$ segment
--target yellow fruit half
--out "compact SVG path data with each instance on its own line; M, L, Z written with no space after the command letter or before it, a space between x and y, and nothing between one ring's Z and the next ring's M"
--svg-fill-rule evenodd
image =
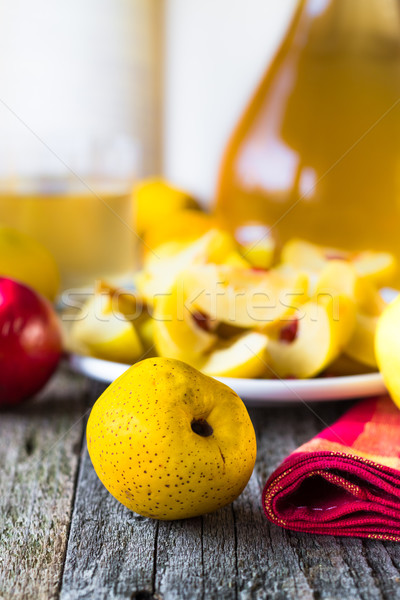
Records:
M397 274L397 262L394 256L390 253L373 251L349 252L339 249L320 246L298 239L293 239L286 243L282 250L281 258L282 262L289 264L295 267L317 272L321 270L330 260L339 260L344 261L353 265L357 275L362 278L377 286L390 285Z
M217 336L210 331L208 331L209 327L205 327L206 321L204 320L207 316L200 313L192 306L183 278L179 276L174 285L166 292L158 297L155 306L153 318L153 332L156 349L160 356L183 360L191 364L195 363L199 356L210 350L217 340Z
M332 260L326 262L318 277L315 289L315 296L343 294L353 301L358 311L367 315L377 315L381 313L385 304L378 291L374 285L369 281L360 277L357 272L355 267L352 263L340 260Z
M218 377L249 378L257 378L263 376L268 370L267 362L268 358L267 350L268 346L268 337L260 333L252 332L239 335L228 341L220 342L207 357L201 360L197 363L197 367L204 373L211 376Z
M127 319L122 313L113 311L110 297L105 294L97 294L85 303L73 324L70 335L72 343L81 351L106 360L131 364L141 357L144 351L143 345L133 323Z
M354 329L355 317L354 304L344 296L318 298L318 301L311 300L298 309L294 319L288 321L286 325L276 332L275 337L271 338L268 346L269 362L271 369L271 374L283 378L307 378L315 376L322 371L339 356L349 340Z
M396 275L398 266L395 258L392 254L384 252L378 252L364 251L354 255L352 261L358 275L363 278L378 286L390 285L393 281Z

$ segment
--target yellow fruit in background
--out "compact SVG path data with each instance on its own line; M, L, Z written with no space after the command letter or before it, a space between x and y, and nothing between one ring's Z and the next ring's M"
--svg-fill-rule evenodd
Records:
M51 254L44 246L28 235L10 227L0 226L0 275L18 280L28 285L53 302L56 297L60 283L60 274L55 260Z
M175 213L183 209L198 209L199 206L195 199L187 192L177 188L160 178L153 178L139 182L134 188L133 192L134 214L134 228L137 233L142 236L154 226L158 223L165 227L167 221Z
M352 261L359 276L378 286L382 286L391 284L396 276L398 267L396 258L391 253L381 252L363 251L353 256Z
M144 255L148 255L151 249L157 251L157 248L167 242L178 242L182 244L193 242L211 229L217 227L217 223L214 217L199 210L189 209L177 211L166 223L165 219L154 223L151 227L147 229L144 235Z
M256 455L256 440L253 426L242 400L228 387L182 362L164 358L154 358L137 363L111 384L94 405L88 421L87 430L88 451L98 477L113 496L130 509L146 517L167 520L193 517L214 511L232 502L244 489L253 471Z
M372 251L352 252L348 252L341 249L320 246L300 239L292 239L285 244L282 250L281 257L282 262L289 264L295 267L317 272L324 268L326 264L333 260L339 260L352 265L358 277L367 281L376 286L388 285L392 283L397 273L397 262L394 256L389 253Z
M378 320L375 338L375 353L378 366L390 394L395 403L400 407L400 295L386 307L383 313Z
M182 247L180 243L171 241L159 247L155 254L149 253L146 258L144 268L135 275L135 284L140 293L150 305L154 304L158 296L167 293L180 273L196 265L211 263L222 264L226 261L235 257L236 247L234 238L227 232L217 229L212 229L198 239L191 243ZM239 260L245 264L245 260L238 256Z
M377 368L374 349L375 333L378 317L387 306L369 277L360 276L357 272L355 263L341 260L331 260L326 262L318 277L315 292L316 296L342 293L354 304L356 310L355 325L353 333L348 343L344 349L344 353L355 361L371 368Z

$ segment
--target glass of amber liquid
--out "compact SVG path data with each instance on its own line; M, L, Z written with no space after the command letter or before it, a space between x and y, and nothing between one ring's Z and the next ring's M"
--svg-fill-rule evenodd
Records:
M136 240L132 214L131 181L95 178L61 177L45 177L40 177L3 180L0 185L0 223L13 227L28 234L45 245L55 258L60 269L62 284L62 291L72 288L93 287L97 279L104 279L113 284L120 284L129 281L135 265L135 258L138 254L135 250Z

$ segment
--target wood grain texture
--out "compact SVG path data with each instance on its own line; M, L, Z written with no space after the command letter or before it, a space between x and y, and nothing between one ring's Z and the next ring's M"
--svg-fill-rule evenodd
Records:
M113 498L103 486L94 471L85 444L80 471L63 578L61 596L62 600L89 599L103 600L118 598L131 598L134 593L140 591L145 596L153 591L155 541L157 529L157 522L142 517L128 510Z
M62 372L55 377L42 395L34 400L16 408L2 411L0 415L0 586L0 597L6 599L46 599L58 597L59 585L64 559L83 429L82 416L85 409L84 399L86 384L85 379L68 376Z
M0 459L4 466L2 474L0 558L0 598L60 598L64 600L90 599L183 600L218 598L222 600L285 599L351 600L400 599L400 544L370 540L338 538L290 532L270 524L264 516L261 504L261 492L266 479L289 453L338 417L347 407L341 404L255 409L250 411L257 432L258 454L256 468L244 493L231 505L215 513L186 521L158 522L143 518L120 505L105 489L95 474L84 443L78 459L84 425L82 421L68 433L61 445L54 444L83 412L81 382L72 379L66 387L62 376L42 401L27 408L27 413L5 412L0 422ZM105 387L92 384L91 394L93 402ZM54 407L50 400L56 395L60 401ZM75 497L73 492L74 480L77 484ZM73 506L70 530L68 521Z

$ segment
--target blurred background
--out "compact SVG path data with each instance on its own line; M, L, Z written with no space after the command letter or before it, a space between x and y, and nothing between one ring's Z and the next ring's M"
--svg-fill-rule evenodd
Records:
M18 0L2 4L0 28L0 221L46 245L60 266L63 287L82 285L104 276L119 282L139 264L139 245L154 247L155 224L166 234L175 208L211 208L219 224L237 237L240 227L254 227L254 243L268 233L277 249L295 236L326 246L357 252L364 250L392 251L400 258L400 144L400 0L245 0ZM134 183L155 175L164 179L139 192ZM192 229L184 220L183 231Z
M281 39L296 4L295 0L281 0L277 3L260 0L126 0L15 0L2 3L0 69L1 84L0 105L0 175L8 177L14 173L19 176L62 175L66 169L62 161L84 178L93 172L93 162L98 172L122 176L143 176L160 172L173 182L188 189L207 203L214 192L221 155L232 130Z

